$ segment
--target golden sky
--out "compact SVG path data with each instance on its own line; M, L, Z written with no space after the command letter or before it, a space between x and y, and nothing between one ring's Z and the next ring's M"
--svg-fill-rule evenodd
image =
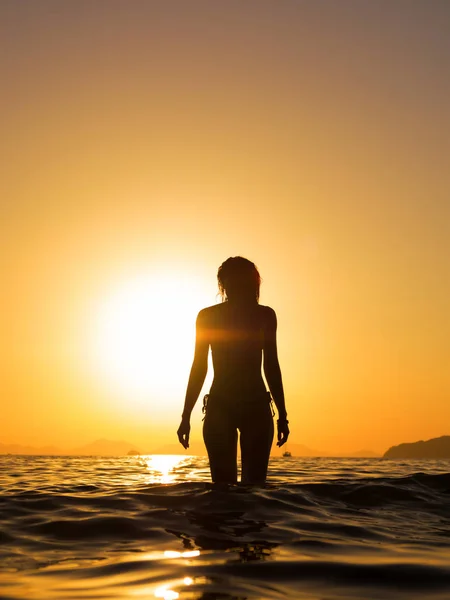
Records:
M175 440L193 348L196 310L216 302L216 270L227 257L241 254L257 263L263 278L260 301L276 309L279 325L279 350L293 441L322 450L344 452L366 448L381 452L392 444L450 434L450 166L450 6L446 0L363 2L356 0L203 1L73 0L3 1L0 7L1 54L1 218L0 245L3 288L0 320L1 394L1 443L79 445L100 437L128 440L148 449ZM193 414L193 439L201 440L200 400Z

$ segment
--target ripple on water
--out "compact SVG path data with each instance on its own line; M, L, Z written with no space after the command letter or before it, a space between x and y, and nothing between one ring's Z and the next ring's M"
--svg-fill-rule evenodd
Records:
M2 599L25 599L151 598L210 599L293 598L338 600L352 598L399 600L450 597L450 461L400 463L378 460L290 459L287 471L281 458L271 461L269 483L265 488L227 487L219 489L209 484L206 459L185 456L177 458L128 457L122 458L41 457L34 462L30 457L0 457L0 578Z

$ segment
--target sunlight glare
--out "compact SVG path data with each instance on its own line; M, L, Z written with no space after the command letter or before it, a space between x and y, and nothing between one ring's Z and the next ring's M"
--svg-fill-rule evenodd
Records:
M159 401L164 400L164 405L178 403L185 390L186 382L193 356L195 337L195 321L198 311L208 303L208 287L189 273L152 273L144 274L121 284L107 295L97 308L92 342L93 364L98 378L98 373L113 392L121 394L139 406L153 397Z
M164 557L167 558L191 558L196 557L200 555L200 550L182 551L184 552L167 550L168 551L164 551Z
M168 588L164 586L156 589L154 594L156 598L161 598L164 600L175 600L179 598L179 593L169 589L166 589Z
M178 476L173 471L184 463L188 462L191 457L190 456L176 455L161 455L155 454L145 459L150 475L150 483L161 483L166 484L175 482Z

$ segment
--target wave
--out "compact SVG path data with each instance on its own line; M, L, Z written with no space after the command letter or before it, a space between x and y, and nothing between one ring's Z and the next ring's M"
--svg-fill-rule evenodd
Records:
M330 600L345 598L448 598L450 594L449 540L450 536L450 472L417 472L393 476L348 478L334 475L319 481L300 481L298 477L286 477L282 484L282 468L272 473L275 481L263 487L214 486L204 481L181 481L165 484L134 481L132 485L104 480L93 483L69 476L65 484L59 479L38 477L33 484L25 477L14 486L5 486L0 494L0 565L6 598L130 598L146 587L154 591L165 585L181 598L189 586L190 598L320 598ZM84 474L91 468L85 459ZM96 595L101 584L103 595Z

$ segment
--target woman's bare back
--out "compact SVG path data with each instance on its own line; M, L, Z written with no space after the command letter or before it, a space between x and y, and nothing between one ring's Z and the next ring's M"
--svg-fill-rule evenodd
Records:
M211 394L248 398L248 396L258 396L265 393L266 389L261 370L264 345L265 341L270 334L270 315L273 311L268 307L256 303L248 304L236 304L229 302L209 307L201 311L199 317L201 335L205 335L205 341L210 344L211 348L214 371L214 378L211 390Z

